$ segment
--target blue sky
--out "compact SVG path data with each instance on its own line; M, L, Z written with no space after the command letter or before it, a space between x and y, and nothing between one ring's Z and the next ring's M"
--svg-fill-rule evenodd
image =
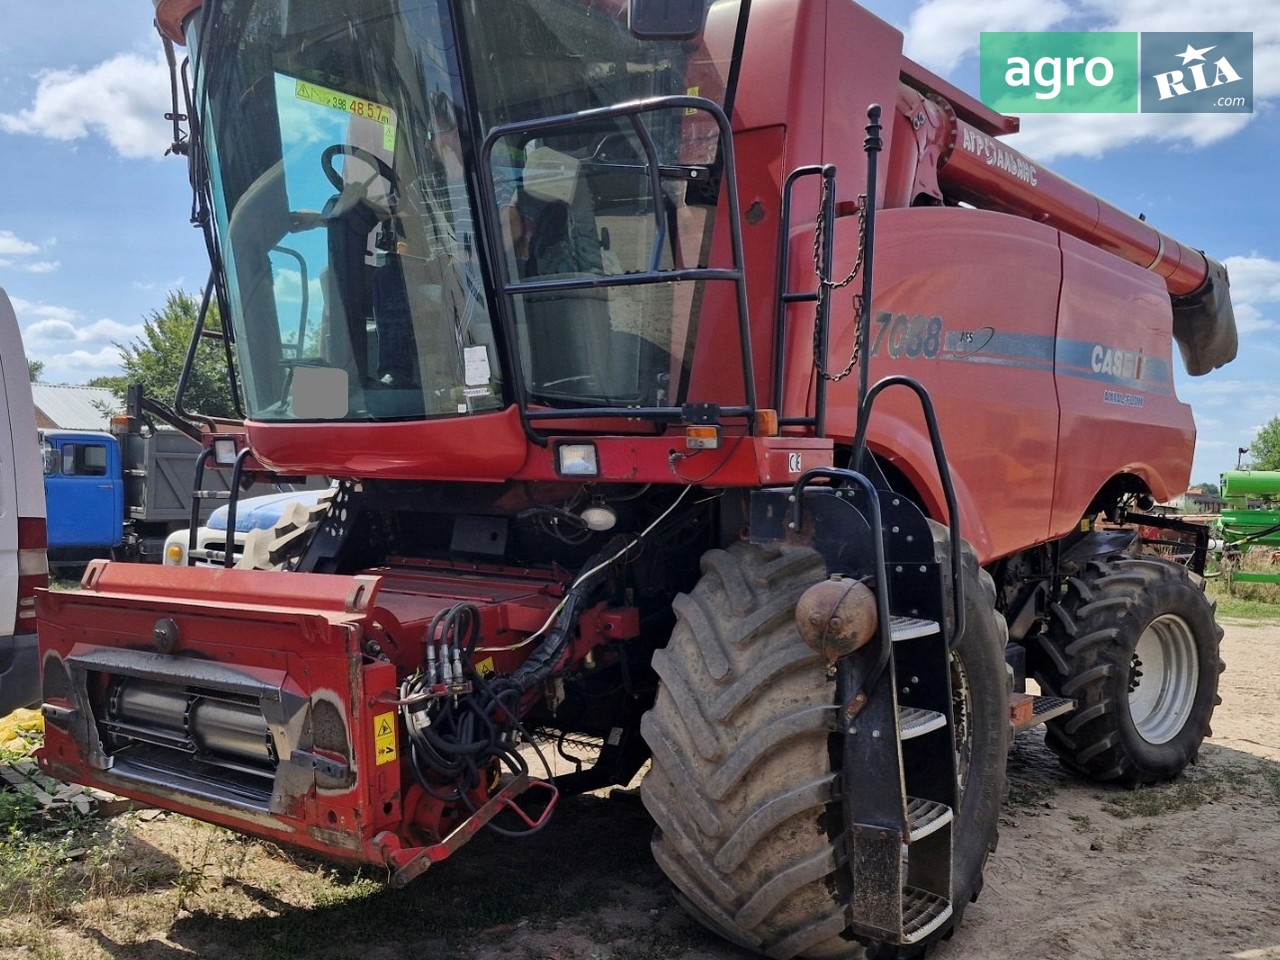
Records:
M46 362L46 381L75 383L120 370L114 342L127 343L140 333L143 319L175 286L198 292L208 271L201 240L187 221L189 193L184 162L162 156L167 141L168 83L147 0L43 0L39 3L0 0L0 283L15 303L29 356ZM1236 464L1236 447L1247 446L1259 426L1280 412L1280 194L1276 173L1280 166L1280 0L1033 0L927 0L923 3L873 0L863 4L905 31L908 54L970 91L977 93L977 47L981 30L1252 31L1255 39L1255 112L1251 115L1047 115L1027 118L1011 144L1131 213L1144 212L1154 226L1228 263L1241 333L1240 358L1205 378L1179 377L1179 395L1194 407L1200 431L1193 480L1210 480Z

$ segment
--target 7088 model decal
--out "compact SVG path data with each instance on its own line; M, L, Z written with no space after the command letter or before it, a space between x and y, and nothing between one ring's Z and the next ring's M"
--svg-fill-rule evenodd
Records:
M872 343L871 356L876 357L887 343L887 354L894 359L901 357L913 358L923 356L932 360L941 351L943 322L940 317L934 316L927 319L921 314L911 316L884 311L877 314L874 321L877 326Z

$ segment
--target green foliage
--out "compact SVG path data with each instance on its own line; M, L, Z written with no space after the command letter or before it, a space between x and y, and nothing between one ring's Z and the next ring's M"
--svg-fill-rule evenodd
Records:
M129 345L115 344L122 351L123 375L116 377L97 377L89 385L109 387L119 400L123 404L129 383L140 383L146 394L166 404L173 404L180 375L199 312L200 299L177 289L169 293L164 307L154 311L146 318L142 336ZM187 410L211 416L232 417L236 415L230 392L223 348L217 340L202 338L184 401ZM221 323L215 303L206 321L206 330L219 331Z
M1248 449L1254 469L1265 470L1280 470L1280 415L1271 419L1261 428Z
M1209 482L1195 483L1191 486L1196 487L1202 490L1204 494L1217 496L1220 495L1220 489L1217 484Z
M45 366L43 361L28 359L27 362L30 382L39 382L43 373Z

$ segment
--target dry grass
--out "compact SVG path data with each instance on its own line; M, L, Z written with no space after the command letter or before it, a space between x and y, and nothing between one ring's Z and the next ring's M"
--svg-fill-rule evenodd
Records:
M1253 547L1245 550L1235 561L1222 561L1219 565L1225 575L1212 581L1221 606L1227 601L1240 601L1264 604L1275 609L1269 616L1280 617L1280 584L1242 583L1230 581L1225 574L1230 570L1280 575L1280 564L1276 563L1277 551L1270 547ZM1249 614L1227 613L1223 615L1244 616ZM1257 609L1246 607L1241 609Z

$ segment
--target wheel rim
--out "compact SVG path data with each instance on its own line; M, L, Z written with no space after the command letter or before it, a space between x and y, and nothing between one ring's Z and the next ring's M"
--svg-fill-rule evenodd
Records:
M1181 616L1166 614L1157 618L1147 627L1136 644L1131 661L1129 684L1129 705L1131 717L1139 735L1152 744L1167 743L1179 734L1190 715L1197 689L1198 659L1193 631Z

